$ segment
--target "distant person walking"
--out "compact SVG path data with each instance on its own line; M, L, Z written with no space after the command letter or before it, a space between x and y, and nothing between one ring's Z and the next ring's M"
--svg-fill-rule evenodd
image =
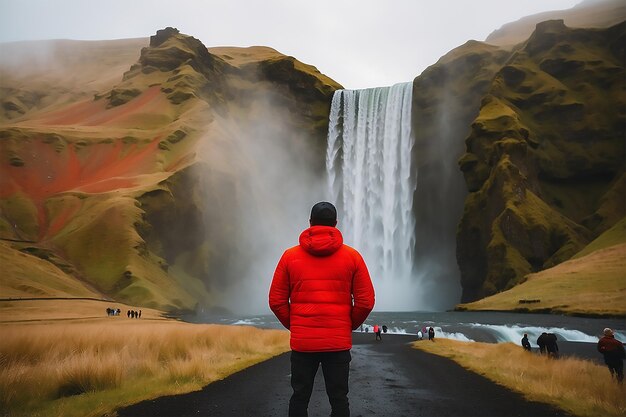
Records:
M344 244L341 232L336 228L337 214L335 207L329 202L319 202L312 207L310 218L310 227L301 233L298 245L286 250L279 261L274 274L269 293L269 306L281 323L291 331L290 343L291 349L291 384L293 391L289 404L289 416L307 416L308 406L318 368L321 362L328 397L332 410L332 416L349 416L348 385L353 331L363 323L373 308L375 296L368 270L360 254L354 249ZM319 323L327 323L324 327Z
M531 347L530 343L528 339L528 336L525 332L521 340L521 344L524 349L528 351L531 351Z
M555 334L551 333L547 333L546 340L546 349L549 356L549 357L554 358L558 358L559 354L559 350L557 342L557 337Z
M616 378L619 383L623 383L624 377L623 362L626 357L626 353L623 344L619 340L615 339L613 330L609 328L605 328L603 332L603 337L598 341L597 348L598 351L603 354L605 363L610 371L612 378Z
M435 331L433 327L429 327L428 332L428 336L429 340L434 342L435 335Z
M375 325L374 330L376 336L376 340L381 340L382 342L382 329L380 325Z
M544 354L546 352L547 338L547 334L548 333L544 332L538 337L537 342L537 344L539 347L540 354Z
M386 334L388 330L388 327L385 325L382 326L383 333L384 333Z

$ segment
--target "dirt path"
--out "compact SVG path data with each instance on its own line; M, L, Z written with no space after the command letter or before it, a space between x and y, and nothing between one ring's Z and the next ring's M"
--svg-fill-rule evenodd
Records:
M407 417L412 416L462 417L473 416L481 417L502 416L568 416L566 413L543 404L527 401L523 397L495 384L480 376L465 370L450 360L413 349L408 345L415 337L395 335L385 335L382 342L375 342L373 334L354 334L350 380L351 391L349 395L352 417L361 416ZM251 367L206 387L202 391L143 402L118 412L120 417L228 416L237 417L286 416L288 402L291 392L289 380L289 353ZM320 369L309 408L309 417L329 416L330 410Z

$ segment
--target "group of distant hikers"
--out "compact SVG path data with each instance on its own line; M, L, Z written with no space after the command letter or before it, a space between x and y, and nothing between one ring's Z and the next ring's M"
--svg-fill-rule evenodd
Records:
M107 316L119 316L121 313L121 309L117 308L107 308L106 310ZM133 310L128 310L127 313L127 317L130 318L141 318L142 312L141 310L137 311Z
M599 339L597 346L597 350L603 355L605 364L607 365L612 377L616 379L619 383L623 383L624 377L623 362L626 357L626 351L623 344L615 338L613 330L606 327L603 331L603 337ZM538 345L540 354L546 354L552 358L558 358L559 351L556 334L544 332L537 339L536 344ZM531 352L531 345L525 332L521 342L522 347L526 350Z
M417 336L418 340L422 340L424 337L424 335L428 335L428 340L434 341L435 335L435 331L433 327L428 327L424 326L421 330L418 327ZM381 325L377 324L372 326L372 330L375 335L375 340L379 340L382 341L382 333L387 333L389 328L385 325ZM369 326L360 325L360 331L362 332L369 333Z
M435 331L433 327L428 327L424 326L421 330L418 327L417 336L418 340L423 340L424 336L428 334L428 340L433 341L434 341L435 337Z
M559 353L559 350L557 342L557 336L552 333L543 332L538 338L536 342L539 348L540 354L546 354L550 357L557 358ZM526 351L531 351L531 346L526 333L525 332L521 342L521 344Z
M141 318L142 311L141 310L137 311L133 310L128 310L127 312L127 316L130 318Z
M117 309L113 308L107 308L106 310L107 316L119 316L121 312L121 311L118 307Z
M382 333L387 333L389 328L385 325L383 325L376 324L372 326L372 330L375 336L375 340L381 340L382 342ZM361 332L369 333L370 327L362 324L359 327L359 328Z

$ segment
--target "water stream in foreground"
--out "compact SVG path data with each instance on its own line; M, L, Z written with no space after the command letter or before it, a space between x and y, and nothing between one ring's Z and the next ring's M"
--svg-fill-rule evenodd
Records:
M584 318L555 315L482 312L372 312L363 326L363 331L372 331L373 324L386 325L390 334L404 334L415 335L424 327L433 327L436 332L436 337L467 341L495 343L510 342L518 344L526 332L533 347L537 347L535 341L542 332L554 333L560 341L596 344L605 327L611 327L615 332L616 338L623 342L626 342L626 320L621 319ZM253 316L219 316L201 315L184 318L188 321L206 323L237 325L248 325L261 328L273 328L282 329L282 326L272 314Z

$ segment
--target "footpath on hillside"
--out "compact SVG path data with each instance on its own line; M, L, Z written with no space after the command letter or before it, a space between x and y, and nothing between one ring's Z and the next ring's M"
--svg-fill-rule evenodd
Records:
M414 349L408 344L415 340L415 336L383 335L383 341L374 341L374 335L354 333L352 355L349 397L352 417L364 416L405 417L435 416L439 417L458 416L494 417L507 416L531 417L552 416L569 416L565 412L547 405L526 400L519 394L510 391L481 376L464 369L451 360ZM287 416L288 403L291 393L289 352L232 375L223 380L212 383L200 391L187 394L165 397L143 402L119 411L119 417L182 417L191 416L242 417ZM330 416L330 406L325 393L322 372L320 366L309 408L309 417Z

